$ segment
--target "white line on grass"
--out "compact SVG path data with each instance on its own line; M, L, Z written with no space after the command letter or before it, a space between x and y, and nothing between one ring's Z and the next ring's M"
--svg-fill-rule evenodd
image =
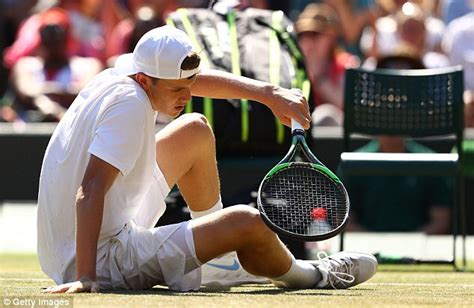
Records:
M459 287L474 288L474 284L451 283L393 283L389 282L385 283L381 282L382 283L364 283L364 285L375 285L396 286L416 286L445 287L452 287L454 286Z

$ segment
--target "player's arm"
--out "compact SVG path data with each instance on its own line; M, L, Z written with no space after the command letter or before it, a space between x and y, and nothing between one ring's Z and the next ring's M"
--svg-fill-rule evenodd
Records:
M115 180L119 172L115 167L91 154L89 163L85 173L83 181L78 190L76 201L76 278L79 280L83 278L96 279L96 265L97 243L102 221L104 201L105 195Z
M76 198L76 281L53 287L46 289L46 292L53 293L66 293L85 292L89 291L96 292L99 290L96 280L96 267L97 245L102 221L104 201L105 195L115 180L119 172L116 168L106 162L95 156L91 155L82 183L78 190Z
M201 97L247 99L257 101L269 107L272 111L284 125L291 126L291 118L293 118L303 125L307 130L310 126L311 118L308 105L303 95L299 92L272 85L268 83L216 70L202 70L199 74L191 89L192 95Z

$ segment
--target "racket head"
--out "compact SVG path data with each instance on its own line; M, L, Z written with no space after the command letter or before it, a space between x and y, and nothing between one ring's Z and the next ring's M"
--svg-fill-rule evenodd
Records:
M269 171L261 183L258 192L257 205L263 220L273 231L282 236L304 241L319 241L333 237L342 231L347 221L350 204L347 192L343 184L328 168L321 164L309 162L281 162Z

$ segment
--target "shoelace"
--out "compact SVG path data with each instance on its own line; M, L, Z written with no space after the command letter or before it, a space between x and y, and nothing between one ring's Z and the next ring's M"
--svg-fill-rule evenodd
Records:
M350 284L355 281L355 277L351 274L354 264L350 258L345 258L341 260L337 260L332 258L324 251L320 251L317 255L320 262L319 266L328 272L328 280L333 290L338 288L334 285L338 283L338 282L343 284Z

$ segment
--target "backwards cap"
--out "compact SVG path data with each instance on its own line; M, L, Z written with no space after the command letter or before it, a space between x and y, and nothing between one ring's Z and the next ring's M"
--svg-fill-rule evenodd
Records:
M181 79L190 77L199 72L199 67L189 70L182 70L181 65L183 61L193 50L191 42L188 36L182 31L170 26L163 26L150 30L141 37L132 53L124 54L118 57L115 64L115 67L119 74L126 75L132 75L138 73L143 73L149 76L162 79Z

